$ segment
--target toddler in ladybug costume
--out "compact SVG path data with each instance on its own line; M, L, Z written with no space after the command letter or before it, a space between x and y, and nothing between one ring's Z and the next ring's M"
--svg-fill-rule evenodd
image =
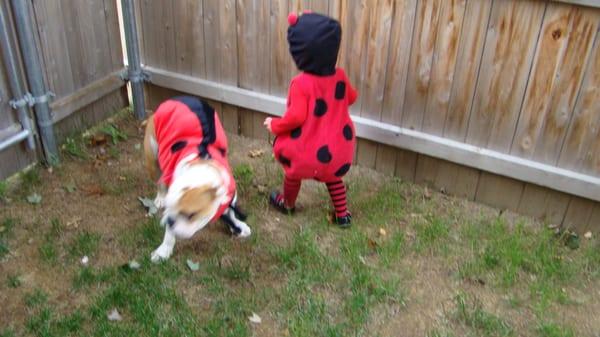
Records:
M341 39L341 28L339 22L331 18L320 14L307 12L299 16L292 14L288 17L289 26L287 36L290 52L300 73L292 79L289 88L286 112L282 118L267 118L264 123L268 130L276 136L273 146L274 156L281 164L285 173L283 193L271 192L270 203L281 212L289 214L294 212L296 199L303 179L314 179L326 184L335 210L334 220L340 227L349 227L351 222L351 215L347 208L346 189L342 177L349 171L353 158L356 140L353 124L347 108L356 101L357 93L350 83L343 69L335 68Z

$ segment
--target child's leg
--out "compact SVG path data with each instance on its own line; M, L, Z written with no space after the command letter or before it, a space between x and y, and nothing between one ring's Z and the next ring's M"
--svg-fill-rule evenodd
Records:
M284 179L284 184L283 195L286 208L294 208L296 200L300 190L301 186L301 180L290 178L286 176Z
M301 180L292 178L286 176L284 179L284 185L283 194L276 191L272 192L270 196L270 200L271 204L277 208L281 212L289 214L293 212L295 208L295 203L301 187Z
M342 179L337 180L326 183L333 205L335 209L335 213L337 218L341 218L345 217L350 214L347 209L346 187L345 186Z

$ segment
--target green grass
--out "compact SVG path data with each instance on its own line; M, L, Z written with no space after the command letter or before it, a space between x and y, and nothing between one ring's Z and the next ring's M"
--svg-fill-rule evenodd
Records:
M38 165L19 173L20 191L21 195L26 195L34 191L36 187L40 185L41 179Z
M252 184L254 176L254 172L252 168L249 164L243 163L233 168L233 174L236 181L237 188L240 190L240 193L244 193L248 192Z
M79 258L83 256L93 256L97 249L101 238L99 234L86 231L78 233L68 245L67 250L71 257Z
M4 180L0 180L0 201L4 200L7 198L8 190L8 183Z
M536 331L538 336L543 337L573 337L576 335L571 328L548 322L543 322L537 327Z
M477 335L482 336L513 336L514 334L513 328L505 321L492 314L485 311L482 307L481 303L476 299L461 293L456 296L455 299L456 310L455 315L456 320L476 331Z
M15 337L16 335L16 334L12 328L1 328L0 333L0 337Z
M84 143L82 137L67 137L65 141L61 147L64 153L73 158L80 159L84 160L89 158L89 154L88 154Z
M16 223L16 220L12 218L5 218L0 224L0 259L4 258L4 257L10 253L10 249L8 241L12 234L13 229Z
M41 244L38 248L38 252L41 260L48 264L57 264L58 262L59 248L57 244L60 238L63 231L63 227L59 220L55 218L51 220L50 228L48 230L44 235L43 240Z
M415 225L416 231L416 241L414 246L415 250L419 253L426 251L447 253L447 244L446 239L448 238L450 231L450 226L447 220L438 216L430 215L426 215L423 220L418 220Z
M16 274L8 274L7 277L7 286L10 288L17 288L21 286L22 282L20 276Z
M122 141L126 141L128 139L128 135L126 133L119 129L117 125L113 124L109 124L100 128L100 131L109 137L112 144L115 145Z

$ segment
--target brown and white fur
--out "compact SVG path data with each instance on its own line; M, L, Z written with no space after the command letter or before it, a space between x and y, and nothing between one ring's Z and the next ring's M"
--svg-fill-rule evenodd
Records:
M156 207L163 210L161 221L165 228L163 243L151 253L151 261L156 262L168 259L172 254L177 239L188 239L201 229L207 225L227 198L226 180L230 178L225 169L210 159L206 160L196 155L191 155L182 159L176 166L171 185L167 188L164 184L159 183L157 195L154 201ZM161 173L158 163L158 145L155 134L153 119L149 117L147 121L144 140L144 149L146 168L151 179L155 181L159 180ZM221 217L233 233L239 237L247 237L252 233L248 225L237 216L236 212L237 194L231 202L230 206Z

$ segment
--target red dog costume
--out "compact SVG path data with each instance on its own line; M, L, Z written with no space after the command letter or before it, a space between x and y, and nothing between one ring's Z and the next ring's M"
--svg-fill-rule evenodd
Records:
M271 130L277 136L273 146L274 155L282 165L285 172L284 195L277 194L271 195L272 203L282 211L292 211L302 179L314 179L327 183L336 211L337 218L348 218L337 223L344 225L349 224L349 216L346 207L345 187L341 179L349 170L353 159L355 144L355 130L347 108L356 101L357 93L350 83L343 70L335 67L341 39L341 27L337 21L329 17L314 13L307 13L299 17L292 14L289 18L288 39L290 52L297 66L302 72L291 80L287 102L287 110L282 118L273 118L271 122Z
M181 96L163 102L157 109L153 117L156 139L159 145L158 154L158 161L162 174L160 181L168 187L171 183L176 166L184 158L194 153L204 158L211 158L227 172L229 176L227 190L228 201L221 205L213 220L218 219L229 206L235 194L236 188L231 168L227 160L227 139L219 119L214 110L209 104L191 96Z

